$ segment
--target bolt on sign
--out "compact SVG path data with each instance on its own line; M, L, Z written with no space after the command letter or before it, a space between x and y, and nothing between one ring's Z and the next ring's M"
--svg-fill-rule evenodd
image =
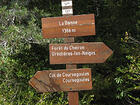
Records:
M80 15L70 16L58 17L54 17L42 18L42 33L44 38L60 38L74 36L72 37L77 36L84 36L95 35L95 23L94 14L90 14L86 15Z
M43 93L44 92L49 92L66 91L72 91L87 90L91 90L92 88L91 71L91 69L89 68L83 68L85 69L81 69L65 70L49 70L39 71L30 79L29 83L32 87L36 89L36 91Z
M63 44L51 44L49 45L50 57L50 64L81 64L86 63L84 64L89 63L101 63L105 62L108 57L112 54L112 50L106 46L103 42L92 42L88 43L79 43Z

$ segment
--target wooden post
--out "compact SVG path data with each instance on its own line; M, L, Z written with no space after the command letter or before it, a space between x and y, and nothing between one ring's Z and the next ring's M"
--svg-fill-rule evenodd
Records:
M61 0L62 10L62 15L64 16L68 16L73 15L72 0ZM68 92L68 97L69 105L79 105L79 96L78 92ZM64 42L65 40L65 43L74 43L75 42L74 37L68 37L70 38L65 38ZM66 69L76 69L77 67L77 65L71 64L66 64Z
M68 95L69 105L79 105L79 96L78 92L68 92Z
M79 105L79 96L78 92L68 92L68 97L69 105ZM66 67L66 69L76 69L77 67L77 65L69 64L67 64Z

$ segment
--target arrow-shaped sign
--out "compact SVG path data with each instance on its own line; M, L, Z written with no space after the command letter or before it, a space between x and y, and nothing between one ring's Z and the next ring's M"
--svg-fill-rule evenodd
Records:
M89 68L84 69L86 68L82 69L78 69L68 70L49 70L39 71L30 79L29 83L32 87L36 89L36 91L43 93L45 92L49 92L66 91L72 91L87 90L91 90L92 88L91 71L91 69Z
M103 42L93 42L89 43L79 43L63 44L51 44L49 45L50 57L50 64L82 64L86 63L84 64L91 63L101 63L105 62L108 57L113 53L111 49L106 46Z

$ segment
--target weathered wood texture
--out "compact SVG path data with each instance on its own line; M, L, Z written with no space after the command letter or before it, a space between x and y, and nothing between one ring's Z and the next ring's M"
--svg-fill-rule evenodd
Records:
M78 92L69 92L68 95L69 105L79 105L79 96Z
M79 105L79 93L75 91L70 92L69 90L68 95L69 105ZM77 65L71 64L66 64L66 69L76 69L77 67Z
M51 44L49 45L50 57L50 64L82 64L86 63L84 64L91 63L101 63L105 62L108 57L112 54L112 50L106 46L103 42L92 42L88 43L79 43L63 44Z
M74 91L87 90L91 90L92 88L91 71L91 69L87 68L83 69L76 69L60 70L49 70L39 71L33 76L29 82L29 83L32 87L36 89L36 91L43 93L45 92L49 92L66 91Z
M42 33L44 38L58 38L67 37L74 36L72 37L80 36L84 36L95 35L95 23L94 14L89 14L87 15L82 15L68 16L58 17L54 17L42 18Z

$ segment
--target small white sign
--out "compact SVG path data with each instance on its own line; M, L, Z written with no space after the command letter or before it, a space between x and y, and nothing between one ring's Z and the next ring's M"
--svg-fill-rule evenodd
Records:
M63 9L62 12L63 15L68 14L73 14L73 9Z
M68 6L72 6L72 1L62 1L61 4L62 2L62 7Z

